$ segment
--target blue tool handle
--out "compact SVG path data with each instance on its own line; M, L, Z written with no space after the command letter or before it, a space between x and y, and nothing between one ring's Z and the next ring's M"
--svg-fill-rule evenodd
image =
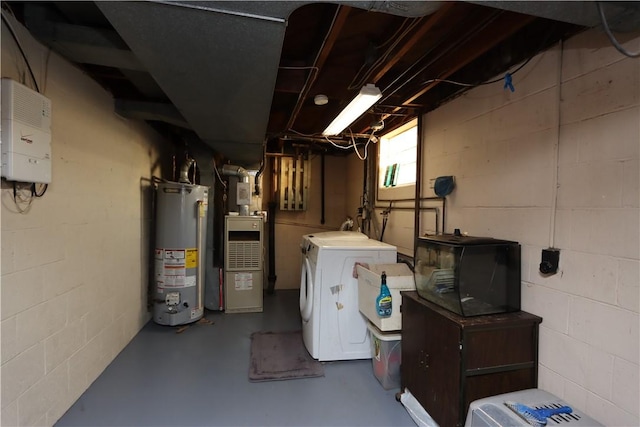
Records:
M562 406L562 407L550 409L545 408L539 409L536 410L536 413L546 418L548 418L555 415L567 413L572 413L572 408L568 406Z

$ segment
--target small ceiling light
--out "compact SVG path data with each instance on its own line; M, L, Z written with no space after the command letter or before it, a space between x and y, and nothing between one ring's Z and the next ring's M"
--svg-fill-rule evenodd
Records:
M328 103L328 98L326 95L322 94L319 94L314 97L314 101L315 105L320 105L318 106L325 105Z
M357 119L374 104L378 100L382 97L381 91L374 84L367 84L361 89L359 93L335 119L331 123L322 133L323 136L329 136L336 135L340 133Z

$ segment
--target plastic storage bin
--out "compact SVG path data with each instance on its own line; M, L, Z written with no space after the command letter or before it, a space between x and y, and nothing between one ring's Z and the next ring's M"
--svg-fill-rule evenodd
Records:
M401 358L401 334L397 333L393 334L387 333L383 333L369 322L368 327L371 335L372 363L374 375L385 390L396 388L400 388L401 384L400 370Z
M406 291L415 290L414 278L413 274L406 264L402 263L395 264L374 264L367 266L357 265L358 287L358 303L360 312L381 331L397 331L402 329L402 319L400 310L401 302L401 298L400 291ZM392 313L390 317L384 318L379 317L376 308L376 299L380 293L381 275L384 270L387 276L387 286L390 291L392 298Z
M603 425L576 408L552 394L541 389L528 389L489 397L476 400L470 404L466 418L465 427L529 427L533 425L507 407L504 403L508 401L517 402L536 409L552 409L564 406L572 407L572 412L568 414L558 414L547 418L547 426L553 426L560 425L568 427L595 427Z

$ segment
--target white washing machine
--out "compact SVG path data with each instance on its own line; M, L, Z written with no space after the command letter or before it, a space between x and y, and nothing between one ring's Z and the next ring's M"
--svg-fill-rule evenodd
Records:
M302 255L300 298L300 306L304 344L313 358L322 361L365 359L372 358L366 320L359 311L358 300L358 283L354 275L354 267L356 262L372 264L393 263L397 262L397 247L385 243L370 239L366 235L355 232L328 232L307 235L303 236L301 245Z

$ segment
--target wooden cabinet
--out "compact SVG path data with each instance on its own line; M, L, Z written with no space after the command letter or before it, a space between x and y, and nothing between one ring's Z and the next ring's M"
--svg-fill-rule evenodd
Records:
M441 427L463 426L470 403L474 400L498 394L537 387L538 343L538 328L542 318L522 311L473 317L462 317L419 297L416 291L402 292L402 352L401 377L402 389L407 388Z

